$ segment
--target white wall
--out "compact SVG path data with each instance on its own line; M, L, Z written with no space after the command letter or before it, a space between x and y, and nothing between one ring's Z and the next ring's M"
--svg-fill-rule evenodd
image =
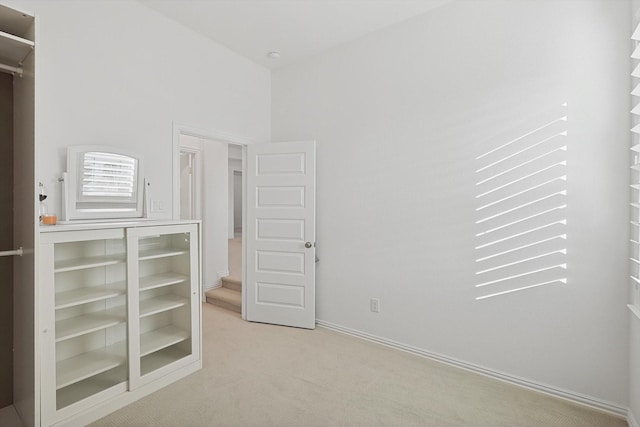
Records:
M395 341L576 395L585 395L614 410L625 411L628 394L628 350L627 275L629 100L629 2L621 0L538 1L528 0L456 1L415 19L329 51L305 62L276 70L272 76L272 140L318 140L318 229L317 316L320 320ZM537 126L533 118L568 102L567 197L567 284L546 286L479 301L475 271L475 159L507 134ZM371 296L382 300L379 315L368 310Z
M228 210L227 206L229 185L228 178L228 144L219 141L209 140L202 140L204 151L204 177L203 200L203 241L205 245L203 249L203 272L204 276L203 287L209 288L220 284L219 280L229 274L228 259L228 237L227 233L228 221Z
M229 197L228 201L229 223L228 235L230 240L235 237L235 228L242 228L242 201L237 199L238 192L242 197L242 190L241 179L239 187L234 174L238 172L242 173L242 153L240 150L240 158L232 158L231 154L228 162L229 178ZM237 150L234 150L234 156L237 156Z
M637 427L640 419L640 319L630 312L629 314L630 330L629 341L630 339L629 366L629 417L632 423L632 427ZM632 31L640 21L640 0L631 0L630 17ZM630 42L630 49L635 48L635 42ZM634 303L633 295L630 295L629 302ZM632 83L638 84L639 79L633 79ZM635 67L638 61L634 61L631 68ZM637 143L637 135L635 140L632 139L632 144ZM638 102L638 98L633 98L634 103ZM633 84L629 88L630 92L634 86ZM630 125L635 126L637 121ZM639 301L635 299L636 305Z
M228 174L227 167L228 147L226 143L211 139L206 139L188 135L180 135L180 147L199 151L201 165L196 162L195 169L196 191L201 199L196 204L196 212L201 205L201 211L196 213L196 218L202 219L202 236L203 286L205 290L220 285L220 278L228 275L227 211L228 189Z
M234 185L233 183L234 191L234 229L242 229L242 206L243 202L242 179L242 172L238 173L234 173Z
M9 5L35 13L37 21L36 142L38 146L39 169L36 175L50 190L50 209L60 209L58 176L66 169L66 146L74 144L104 144L125 147L142 155L146 163L146 174L151 184L151 197L163 203L165 210L152 216L169 219L172 215L172 122L208 131L221 132L255 142L268 141L270 133L270 75L269 71L168 19L135 1L25 1L15 0Z

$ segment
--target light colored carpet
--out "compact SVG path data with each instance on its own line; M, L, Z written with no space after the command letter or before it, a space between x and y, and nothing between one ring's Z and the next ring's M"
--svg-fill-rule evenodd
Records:
M203 304L204 335L204 369L94 423L94 427L151 426L277 426L281 427L318 426L564 426L588 427L626 426L626 422L619 418L422 358L321 328L312 331L245 322L237 314L208 304Z

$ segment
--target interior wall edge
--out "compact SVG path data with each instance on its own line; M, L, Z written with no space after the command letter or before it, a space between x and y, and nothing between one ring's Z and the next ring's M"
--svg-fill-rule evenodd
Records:
M316 318L316 324L321 327L361 339L376 343L397 350L462 369L513 385L549 395L561 399L627 419L631 427L639 427L630 409L604 400L551 386L495 370L416 347L391 340L325 321Z

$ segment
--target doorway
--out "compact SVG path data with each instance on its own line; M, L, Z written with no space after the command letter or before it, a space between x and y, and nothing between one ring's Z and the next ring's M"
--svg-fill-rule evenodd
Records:
M181 127L173 134L177 144L174 165L178 173L174 175L178 185L174 185L174 217L182 219L200 219L202 223L202 236L203 300L210 303L241 313L242 307L243 247L242 235L243 227L243 176L245 144L237 139Z

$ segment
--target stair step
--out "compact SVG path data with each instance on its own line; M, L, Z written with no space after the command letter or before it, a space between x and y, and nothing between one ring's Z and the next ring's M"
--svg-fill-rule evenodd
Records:
M241 292L242 290L242 284L241 279L238 279L228 276L221 279L222 287L234 290L234 291Z
M242 301L241 293L237 291L224 287L221 287L212 289L205 292L206 302L236 312L241 313Z

